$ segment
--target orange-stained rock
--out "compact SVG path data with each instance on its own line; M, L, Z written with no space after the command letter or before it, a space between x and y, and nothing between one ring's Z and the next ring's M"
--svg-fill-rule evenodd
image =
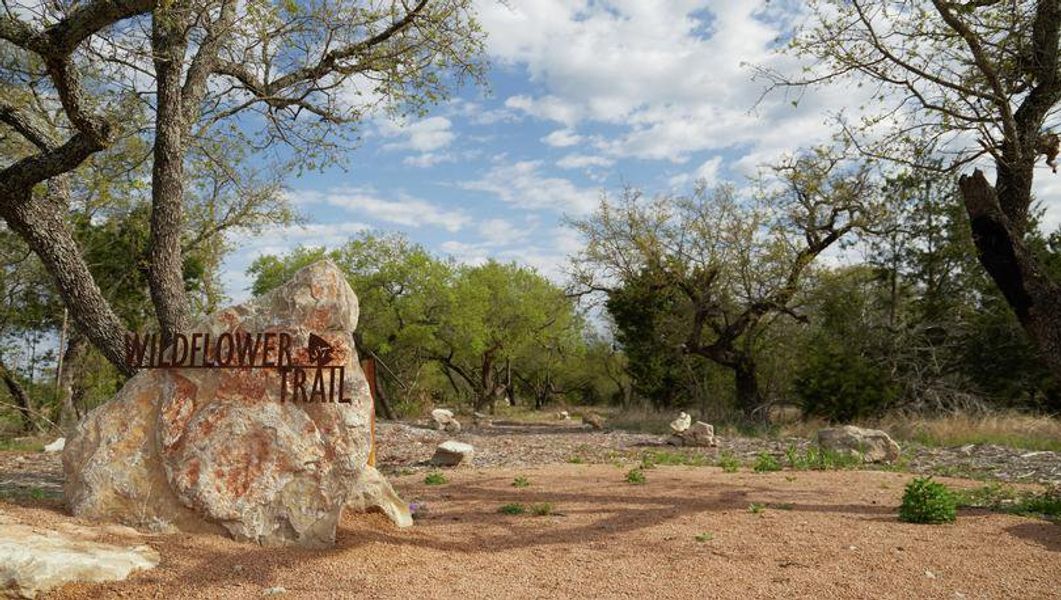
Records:
M220 333L290 333L292 340L291 358L296 364L311 365L306 350L311 332L333 347L327 367L344 366L342 397L350 402L292 402L290 374L286 402L281 402L281 374L274 368L240 369L153 369L141 371L109 402L90 412L67 443L63 456L66 500L75 515L155 528L225 532L238 539L315 547L333 544L338 520L344 506L362 510L379 508L401 526L411 525L408 509L379 473L366 465L370 444L371 397L351 338L358 319L358 299L337 267L329 261L321 261L299 271L283 286L259 298L205 317L187 333L209 333L215 341ZM322 370L323 392L338 400L338 378L326 379L330 369ZM306 391L310 392L316 370L307 365Z

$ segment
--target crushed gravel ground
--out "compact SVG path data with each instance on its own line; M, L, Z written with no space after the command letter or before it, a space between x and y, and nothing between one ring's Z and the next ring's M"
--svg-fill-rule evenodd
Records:
M114 543L148 543L163 555L160 567L120 583L66 586L45 598L408 598L423 599L532 598L1061 598L1061 526L1042 520L963 509L956 524L939 526L910 525L896 520L897 507L910 472L865 470L725 474L715 466L661 466L647 471L645 485L628 485L624 475L647 452L674 451L713 465L722 451L750 464L761 451L782 457L786 448L809 446L808 439L723 438L719 448L674 448L662 436L614 431L592 431L575 424L502 424L450 434L406 423L380 423L377 430L378 463L404 499L419 505L416 526L400 531L380 515L345 515L334 550L316 551L252 546L213 536L147 534ZM958 448L904 447L904 470L1022 482L1061 482L1061 460L1056 452L1032 452L987 445ZM64 514L61 495L62 476L58 454L0 452L0 513L34 525L89 524ZM470 443L477 449L473 466L445 470L446 485L426 486L423 478L435 446L448 438ZM547 514L501 515L499 507L512 502ZM968 479L941 479L956 488L982 485ZM513 487L516 476L529 480L528 488Z
M142 538L162 554L161 566L120 583L66 586L46 596L51 599L137 598L413 598L417 599L630 598L1061 598L1061 527L1041 520L963 510L956 524L940 526L903 524L896 519L896 507L909 474L868 471L724 474L716 467L660 467L648 471L645 485L625 484L625 470L609 465L553 465L521 468L459 468L446 471L447 485L426 486L421 472L392 478L401 495L424 506L414 527L399 531L380 515L344 516L335 549L315 551L255 547L214 536L180 534ZM51 526L68 518L54 509L10 507L18 519ZM507 516L497 510L505 503L551 504L549 516ZM519 490L511 485L517 475L529 480L530 486ZM964 480L944 480L955 487L972 484ZM752 504L765 506L759 513L748 510Z

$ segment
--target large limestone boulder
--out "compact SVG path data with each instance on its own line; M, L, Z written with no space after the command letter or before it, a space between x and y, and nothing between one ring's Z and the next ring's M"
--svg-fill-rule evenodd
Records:
M80 535L73 532L63 533L8 521L0 521L0 596L12 598L35 598L39 594L70 582L99 582L123 580L134 572L153 568L159 563L159 554L146 545L120 546L95 542L92 535Z
M818 445L823 449L859 457L863 462L892 462L898 459L900 455L900 446L883 431L872 429L866 429L848 425L839 427L820 429L817 434Z
M718 445L718 441L714 434L714 429L712 425L701 421L698 421L683 430L672 434L671 443L680 446L703 447L713 447Z
M136 526L226 533L239 540L318 547L333 544L338 519L346 504L361 509L377 506L401 525L409 522L408 509L368 463L372 400L351 339L358 320L358 300L340 270L328 260L301 269L283 286L255 300L210 315L191 327L194 334L208 333L216 343L214 359L226 356L221 338L245 339L252 355L257 334L274 334L263 339L257 368L167 368L143 369L109 402L90 412L67 442L63 456L66 501L74 514L88 518L113 520ZM266 366L270 338L273 343L272 361L289 365L288 371Z

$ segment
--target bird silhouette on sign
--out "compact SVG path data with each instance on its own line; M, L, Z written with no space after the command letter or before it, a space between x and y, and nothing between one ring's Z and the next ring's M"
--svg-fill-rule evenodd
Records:
M327 365L331 360L334 349L329 343L322 338L316 335L311 333L309 337L309 341L307 350L309 358L319 366Z

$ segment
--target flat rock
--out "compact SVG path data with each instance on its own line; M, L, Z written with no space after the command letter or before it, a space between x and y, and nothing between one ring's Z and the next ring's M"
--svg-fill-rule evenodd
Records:
M145 545L125 547L91 541L87 536L93 532L85 531L63 533L0 520L0 593L11 598L35 598L39 594L70 582L99 582L123 580L136 571L151 569L158 564L160 557L156 551Z
M358 300L341 271L330 261L319 261L297 272L286 284L258 298L208 316L196 323L189 333L208 333L214 341L225 335L251 340L258 334L274 334L274 363L284 334L290 342L287 363L298 368L284 372L276 368L144 368L125 385L115 398L92 411L68 440L63 456L66 500L75 515L161 530L209 531L263 544L294 544L311 547L331 546L341 512L349 503L361 510L378 501L383 511L401 523L403 506L380 475L366 471L370 444L371 397L351 338L358 321ZM323 377L321 394L293 397L297 372L305 374L305 390L317 390L317 376Z
M450 440L442 443L437 446L435 453L430 463L440 466L457 466L461 464L471 464L474 454L474 447L469 444Z
M60 452L64 450L66 439L61 437L48 444L43 447L44 451L49 453Z

